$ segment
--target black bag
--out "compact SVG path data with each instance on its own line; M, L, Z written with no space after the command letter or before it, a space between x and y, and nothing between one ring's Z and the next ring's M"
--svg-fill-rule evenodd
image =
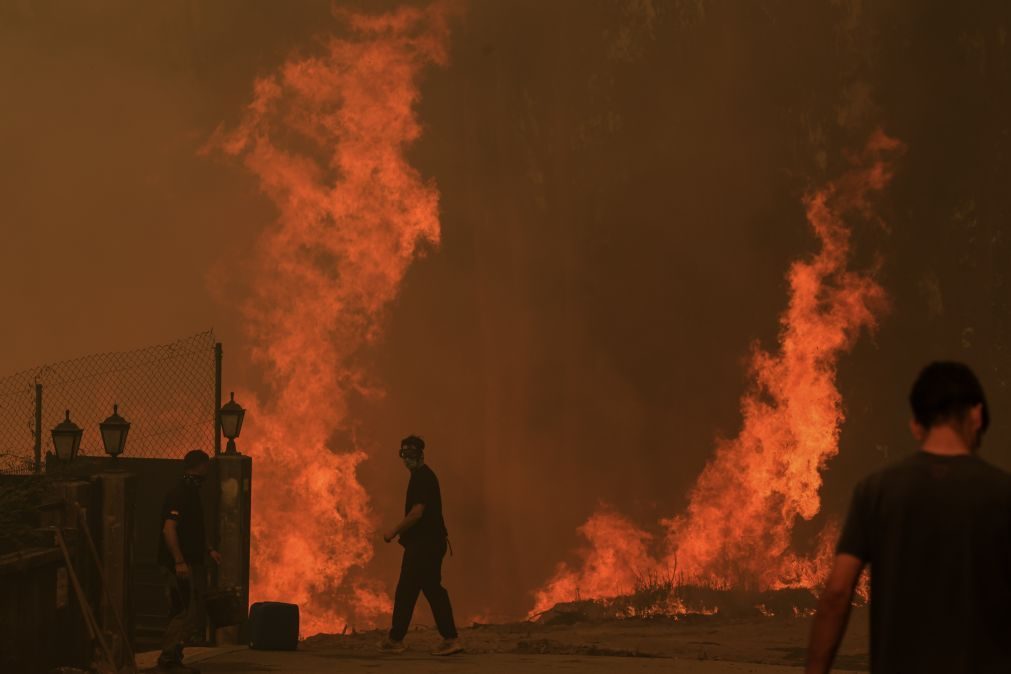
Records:
M249 648L263 650L296 650L299 633L299 610L298 605L278 602L257 602L250 607L249 620Z

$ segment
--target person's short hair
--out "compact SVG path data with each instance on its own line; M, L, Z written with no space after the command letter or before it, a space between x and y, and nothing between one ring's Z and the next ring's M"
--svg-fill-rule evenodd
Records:
M191 470L198 467L203 464L209 462L210 458L207 453L199 449L195 449L188 452L183 459L183 465L185 470Z
M937 361L929 364L920 373L913 384L909 397L914 419L925 429L954 420L961 420L972 407L982 404L982 422L980 433L985 432L989 425L989 411L984 392L979 380L970 368L963 363L951 361Z
M420 436L414 435L410 435L401 440L401 449L410 448L419 453L423 453L425 449L425 441Z

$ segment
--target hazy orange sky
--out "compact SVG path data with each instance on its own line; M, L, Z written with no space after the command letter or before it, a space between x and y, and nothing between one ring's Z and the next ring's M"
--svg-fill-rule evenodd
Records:
M881 263L879 278L894 305L877 334L841 360L839 380L849 417L823 493L829 510L841 510L856 477L907 450L904 395L919 365L938 357L965 359L979 369L995 411L986 456L1011 468L1011 427L1001 412L1011 409L1011 288L1006 271L1011 233L1011 62L1008 7L1000 2L930 7L915 0L722 3L694 0L472 2L453 27L448 68L432 69L421 81L423 136L410 153L411 162L441 192L442 245L411 266L380 343L363 357L388 392L381 402L356 402L362 442L376 451L360 472L379 515L388 519L403 504L394 443L412 430L428 436L464 557L462 612L526 609L530 595L487 586L488 575L508 573L533 590L576 543L575 527L603 500L646 522L676 510L711 451L715 435L735 432L749 343L774 341L789 261L812 251L800 197L844 167L846 154L879 125L909 147L878 209L887 226L856 231L859 264ZM91 353L164 343L212 327L226 347L226 385L258 386L236 305L246 297L251 244L277 214L252 177L236 161L197 153L220 124L232 127L251 98L253 81L296 53L312 53L318 36L341 30L326 1L183 0L167 3L0 0L0 310L5 318L0 374ZM377 574L391 576L398 562L385 555L375 561ZM398 2L350 3L379 11Z

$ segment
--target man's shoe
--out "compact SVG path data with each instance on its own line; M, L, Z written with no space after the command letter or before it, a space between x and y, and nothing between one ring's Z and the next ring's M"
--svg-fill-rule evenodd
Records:
M445 639L432 651L432 655L441 656L447 656L459 653L464 650L458 639Z
M396 641L386 637L379 645L378 650L383 653L394 654L399 654L407 651L406 646L403 641Z

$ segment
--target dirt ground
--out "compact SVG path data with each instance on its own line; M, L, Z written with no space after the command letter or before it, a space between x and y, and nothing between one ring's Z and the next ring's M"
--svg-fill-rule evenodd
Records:
M297 652L270 652L239 649L226 652L209 650L197 665L206 674L277 672L292 674L341 671L371 671L376 669L413 674L432 672L481 672L485 673L566 671L583 672L680 672L706 674L763 674L796 673L802 667L810 621L808 617L769 618L757 617L732 619L715 616L690 616L682 619L628 620L546 626L529 623L501 625L476 625L460 631L467 653L449 658L435 658L427 654L440 638L430 626L417 628L408 635L409 652L396 656L380 655L375 648L383 633L378 631L346 635L318 635L302 641ZM868 671L867 609L854 609L848 634L841 648L836 672Z
M279 672L286 674L330 674L336 672L366 672L379 670L407 674L440 674L450 672L478 672L482 674L496 674L564 672L600 674L629 673L741 674L796 674L802 670L796 667L742 663L672 659L545 655L529 656L505 654L480 655L464 654L443 659L417 654L400 656L396 658L362 657L331 653L268 654L252 657L249 651L240 651L196 664L204 674ZM841 673L848 670L835 670Z

